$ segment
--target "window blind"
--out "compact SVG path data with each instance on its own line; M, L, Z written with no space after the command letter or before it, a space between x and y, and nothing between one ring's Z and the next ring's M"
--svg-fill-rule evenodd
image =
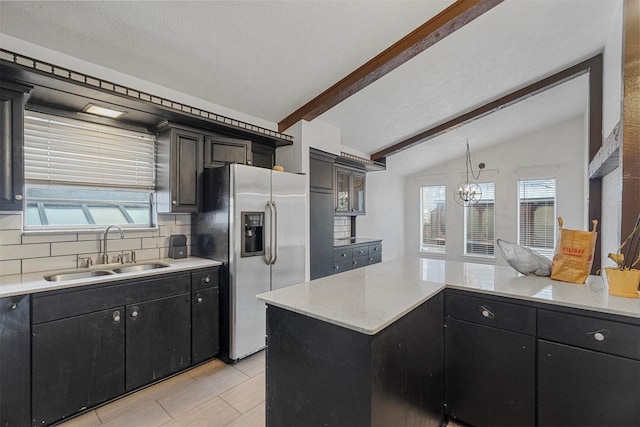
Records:
M556 186L555 179L536 179L534 180L519 180L518 185L518 218L519 222L518 231L518 244L528 247L552 259L555 248L556 231L555 218L555 204Z
M27 111L25 119L24 155L25 163L25 183L30 184L69 185L108 188L121 188L153 191L155 187L155 135L130 131L103 126L81 121L53 116Z
M495 237L494 234L495 222L494 218L495 198L495 187L494 183L480 183L479 185L482 191L482 196L478 204L465 208L465 255L471 255L494 256Z

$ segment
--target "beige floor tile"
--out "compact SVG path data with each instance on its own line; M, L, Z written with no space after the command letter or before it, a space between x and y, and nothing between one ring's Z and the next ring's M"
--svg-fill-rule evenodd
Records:
M221 399L219 397L215 397L190 410L182 415L163 425L163 427L223 427L242 415Z
M193 378L197 379L200 377L209 376L214 374L219 371L228 367L228 365L218 359L214 359L214 360L194 368L186 372Z
M102 426L115 427L157 427L171 420L171 418L167 412L154 400L142 400L134 407L130 408L130 410L115 417L106 422L103 421Z
M266 420L266 407L264 401L262 403L225 426L226 427L264 427Z
M187 385L174 392L162 393L157 400L170 415L175 418L206 401L221 394L243 382L251 378L231 366L224 365L222 368L212 371L208 374L202 372L197 377L195 382Z
M222 394L220 396L223 400L229 404L236 410L244 414L265 400L265 374L263 372Z
M233 366L248 375L253 377L265 370L265 352L264 350L257 353L239 361Z
M86 413L70 420L61 424L60 423L60 427L93 427L100 426L101 422L97 415L95 411L90 412Z
M183 373L146 388L130 395L122 398L96 409L97 414L101 421L105 423L120 417L129 412L130 412L143 403L149 401L153 401L159 396L168 393L175 393L187 385L196 382L188 373Z

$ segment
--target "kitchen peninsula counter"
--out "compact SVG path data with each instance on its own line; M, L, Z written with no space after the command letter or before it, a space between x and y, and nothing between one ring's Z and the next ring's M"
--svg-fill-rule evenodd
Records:
M601 277L591 276L584 285L555 281L548 278L523 276L508 267L409 257L404 257L262 294L256 297L267 304L266 388L267 426L285 425L332 426L444 425L447 418L471 425L563 425L592 423L596 425L637 425L640 418L637 402L640 397L640 300L610 296ZM616 396L603 403L602 396Z
M411 257L403 257L363 268L258 295L258 299L268 304L367 334L375 334L446 288L459 289L499 296L630 317L640 318L640 299L621 298L609 295L604 282L600 276L590 276L586 284L582 285L552 280L546 277L523 276L508 267Z

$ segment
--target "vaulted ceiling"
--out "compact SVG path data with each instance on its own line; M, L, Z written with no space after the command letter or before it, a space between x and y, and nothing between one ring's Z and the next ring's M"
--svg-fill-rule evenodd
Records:
M146 80L274 123L280 121L398 40L451 5L453 0L387 1L180 1L152 2L0 1L0 47L4 34ZM506 0L316 118L341 129L342 145L369 155L512 91L601 52L620 0ZM568 83L468 125L389 158L389 165L405 175L463 154L464 140L468 136L472 149L494 143L585 113L587 85L583 79Z

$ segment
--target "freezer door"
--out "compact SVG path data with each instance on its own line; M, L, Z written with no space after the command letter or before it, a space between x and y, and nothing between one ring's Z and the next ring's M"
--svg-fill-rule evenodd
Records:
M305 212L306 200L306 176L283 172L271 171L272 199L275 208L276 226L275 238L273 244L275 261L271 267L271 290L305 282L305 239L307 216Z
M244 232L241 221L241 212L265 212L267 204L270 200L270 170L242 165L231 165L232 196L231 205L231 215L233 219L230 228L230 266L229 270L230 306L230 345L229 358L234 359L239 359L251 354L265 347L265 331L266 327L265 304L256 300L256 295L270 290L270 267L266 264L264 256L241 257L241 245L244 240ZM265 215L265 227L267 234L271 219L271 215L268 211Z

